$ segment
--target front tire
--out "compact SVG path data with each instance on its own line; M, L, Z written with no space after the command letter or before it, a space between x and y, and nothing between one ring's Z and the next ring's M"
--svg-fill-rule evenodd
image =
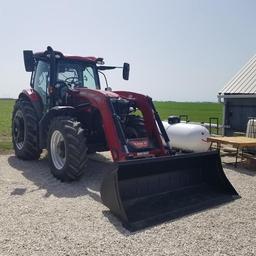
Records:
M35 160L39 158L42 151L39 147L38 138L38 120L36 112L33 107L29 100L22 99L18 99L15 104L12 117L12 138L13 146L15 151L15 155L19 158L25 160Z
M49 160L51 171L54 176L62 181L71 181L79 179L85 171L86 166L87 162L87 149L86 139L84 135L84 131L81 126L81 123L74 120L72 117L57 117L51 122L48 134L48 144Z

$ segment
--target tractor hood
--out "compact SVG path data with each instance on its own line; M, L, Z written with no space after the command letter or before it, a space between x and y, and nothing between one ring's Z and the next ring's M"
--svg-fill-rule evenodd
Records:
M81 104L85 102L90 102L91 105L95 107L100 109L104 106L108 106L108 100L111 98L117 99L121 97L117 94L113 92L96 90L84 88L77 88L73 90L72 90L71 94L73 95L76 100L75 101L79 104Z
M106 91L96 90L85 88L81 88L77 89L77 88L73 90L73 94L80 95L78 96L87 98L92 96L95 97L107 97L116 98L121 97L118 94L110 91Z

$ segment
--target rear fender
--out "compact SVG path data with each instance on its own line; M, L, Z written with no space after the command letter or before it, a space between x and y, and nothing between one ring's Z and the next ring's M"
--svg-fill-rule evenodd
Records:
M75 116L75 108L70 106L56 106L54 107L44 114L39 123L39 145L41 149L43 149L47 147L47 135L49 127L49 125L52 119L58 116L65 115L71 116Z
M32 89L26 89L24 90L20 93L18 98L21 99L25 99L31 102L32 105L36 112L37 116L39 120L42 118L43 112L43 104L41 98L35 90L31 88Z

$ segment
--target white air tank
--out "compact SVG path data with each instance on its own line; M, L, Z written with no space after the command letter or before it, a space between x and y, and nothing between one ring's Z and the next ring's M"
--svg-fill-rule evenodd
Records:
M210 135L208 129L201 125L195 124L181 123L169 124L168 122L164 121L163 120L163 124L169 138L171 147L186 151L199 152L205 152L209 149L210 145L210 143L206 141L208 140L207 139Z

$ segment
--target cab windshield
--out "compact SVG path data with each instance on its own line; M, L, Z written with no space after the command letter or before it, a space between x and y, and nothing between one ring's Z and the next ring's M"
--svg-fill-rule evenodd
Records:
M63 60L58 62L57 69L57 81L61 81L66 83L69 86L73 88L76 87L80 87L92 89L99 89L96 70L94 65L88 63L75 61L69 61Z

